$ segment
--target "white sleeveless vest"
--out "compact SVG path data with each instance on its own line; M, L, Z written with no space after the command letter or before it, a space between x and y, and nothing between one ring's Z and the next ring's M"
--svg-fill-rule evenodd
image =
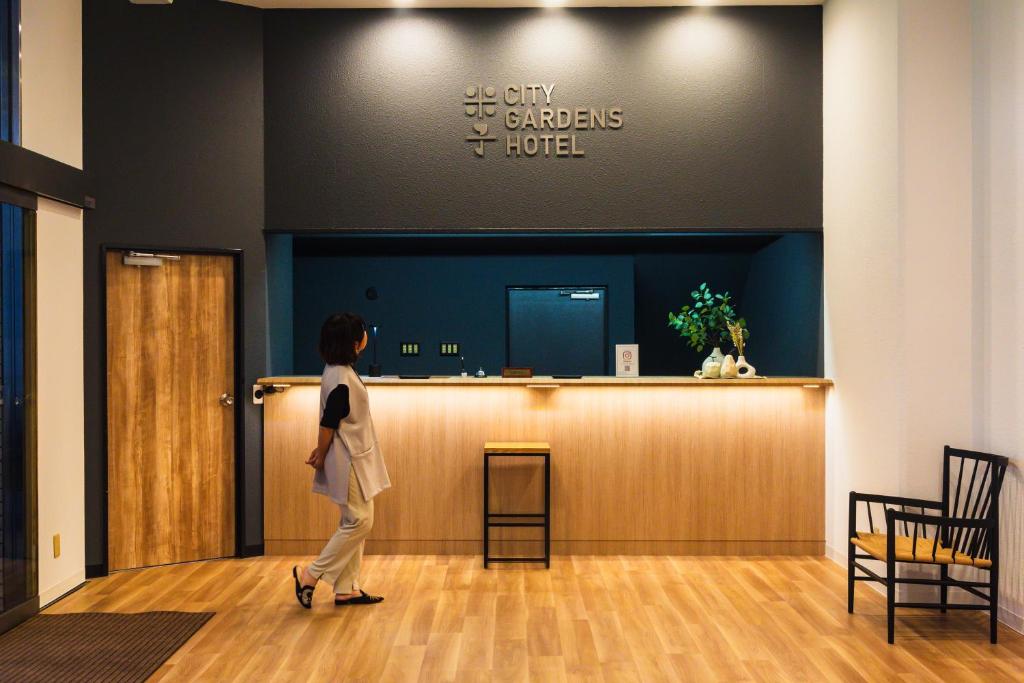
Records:
M328 396L340 383L348 386L350 410L337 429L325 459L324 468L314 473L313 492L329 496L336 503L343 505L347 503L350 466L356 476L365 499L370 500L391 485L388 473L379 446L370 413L367 389L353 368L347 365L327 365L323 371L321 384L320 413L322 418Z

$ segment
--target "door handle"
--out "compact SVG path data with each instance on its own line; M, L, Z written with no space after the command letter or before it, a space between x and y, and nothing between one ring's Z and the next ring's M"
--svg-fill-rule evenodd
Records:
M234 402L234 397L227 393L223 393L219 398L219 401L222 406L229 407L233 406Z

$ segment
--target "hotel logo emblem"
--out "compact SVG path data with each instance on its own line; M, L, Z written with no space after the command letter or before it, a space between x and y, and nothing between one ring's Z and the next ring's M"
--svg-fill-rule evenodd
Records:
M496 140L495 135L488 135L489 127L487 123L475 123L473 126L474 135L469 136L465 139L469 142L475 142L476 144L473 151L476 156L483 157L485 149L485 142L492 142Z
M480 119L485 116L494 116L495 112L496 98L496 89L492 86L483 87L479 85L467 87L465 93L466 96L464 102L466 116L475 116Z

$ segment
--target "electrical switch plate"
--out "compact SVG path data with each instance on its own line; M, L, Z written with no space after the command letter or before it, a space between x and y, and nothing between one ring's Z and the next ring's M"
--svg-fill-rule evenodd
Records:
M419 356L420 354L419 342L402 342L400 345L400 356Z
M440 356L460 356L459 343L453 342L440 342Z

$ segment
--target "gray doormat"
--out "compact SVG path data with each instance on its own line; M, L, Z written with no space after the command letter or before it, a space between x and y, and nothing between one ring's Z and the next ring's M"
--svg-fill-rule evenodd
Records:
M114 683L143 682L212 617L212 612L174 612L110 613L91 612L47 615L36 615L17 627L0 636L0 681L24 683L46 682L75 683Z

